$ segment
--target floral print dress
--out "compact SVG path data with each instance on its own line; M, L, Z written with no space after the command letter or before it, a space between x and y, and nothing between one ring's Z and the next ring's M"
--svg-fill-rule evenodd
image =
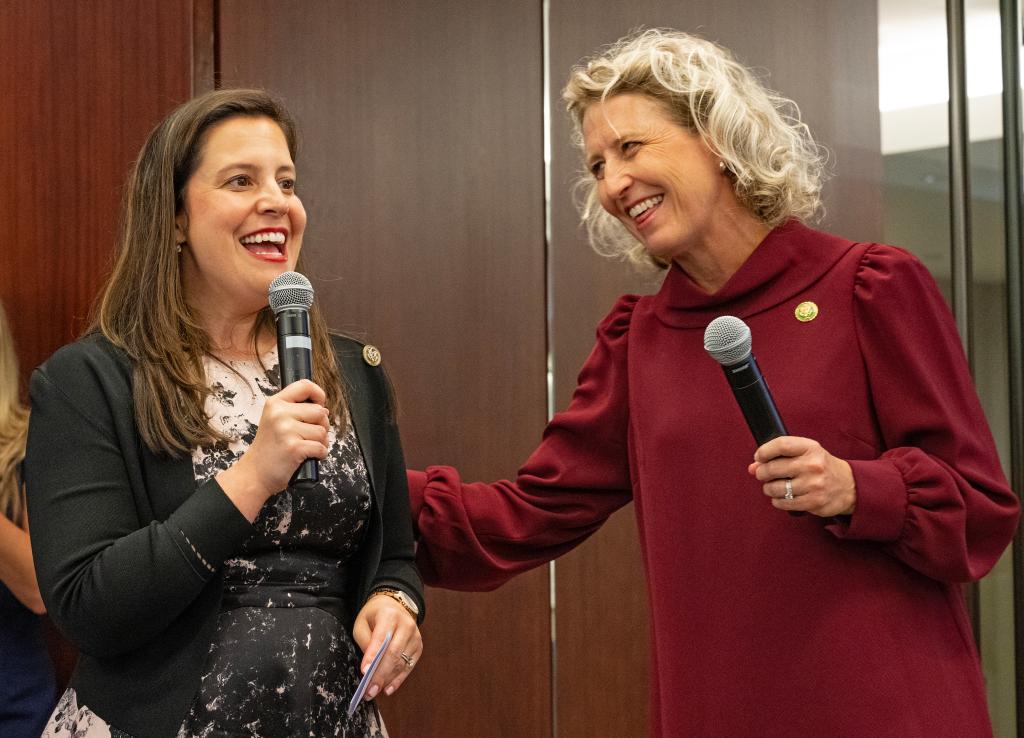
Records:
M308 488L290 487L266 502L254 524L254 530L235 558L226 561L223 570L223 603L198 690L176 738L335 736L350 738L388 738L375 703L363 702L350 719L346 707L359 682L361 653L350 636L355 614L353 595L354 573L345 565L361 544L371 513L371 495L364 461L350 425L345 433L329 432L329 457L320 462L320 481ZM212 425L230 439L193 450L193 466L198 485L231 466L253 442L266 397L278 392L277 350L257 361L204 361L212 392L205 406ZM44 738L131 738L79 703L71 687L63 695L43 734Z

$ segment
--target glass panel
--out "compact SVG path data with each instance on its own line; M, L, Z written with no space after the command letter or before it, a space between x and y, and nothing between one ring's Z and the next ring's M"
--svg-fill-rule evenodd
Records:
M1008 356L1007 347L1007 288L1005 254L1000 33L999 0L968 0L965 4L965 36L970 140L971 222L973 285L972 328L975 381L1007 473L1010 449ZM1012 736L1016 734L1012 552L1008 550L991 574L979 584L980 646L995 736Z
M948 110L947 51L945 5L944 0L879 0L879 102L884 170L883 241L912 250L929 268L950 301L950 260Z

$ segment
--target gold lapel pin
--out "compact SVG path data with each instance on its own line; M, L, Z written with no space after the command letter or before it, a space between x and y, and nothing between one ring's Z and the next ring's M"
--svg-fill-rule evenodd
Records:
M381 353L375 346L367 344L362 348L362 355L365 362L371 366L377 367L381 362Z
M813 320L818 316L819 310L817 305L811 301L803 301L795 308L795 317L802 322L808 322Z

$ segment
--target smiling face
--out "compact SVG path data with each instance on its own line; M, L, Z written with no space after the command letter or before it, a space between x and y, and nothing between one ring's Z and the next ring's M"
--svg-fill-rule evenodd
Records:
M237 116L218 123L204 134L198 166L185 184L183 209L176 217L177 240L184 243L180 257L182 261L182 282L188 303L208 322L212 317L245 317L266 306L269 283L282 272L293 270L301 248L307 215L295 191L295 169L283 131L274 121L264 117Z
M665 261L679 261L683 267L697 252L712 250L720 218L741 208L734 194L731 181L719 167L719 160L697 135L676 123L659 103L649 96L638 93L621 93L588 107L583 116L582 125L587 165L597 180L597 192L602 207L621 222L655 256Z

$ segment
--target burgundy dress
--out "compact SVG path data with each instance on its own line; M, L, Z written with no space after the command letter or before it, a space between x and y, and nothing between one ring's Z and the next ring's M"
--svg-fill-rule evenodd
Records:
M709 296L673 266L656 296L624 296L602 323L568 410L555 416L514 482L464 484L450 466L409 473L414 515L422 536L417 559L427 583L464 590L488 589L575 546L627 501L634 500L651 605L651 733L656 736L988 736L991 732L978 657L958 583L983 577L1010 542L1017 524L1018 502L1006 483L949 310L927 270L910 254L894 247L850 242L791 222L772 231L721 291ZM756 448L719 367L701 346L706 325L723 313L742 317L751 328L756 355L791 435L814 438L829 452L851 463L857 487L856 513L846 518L793 517L773 508L747 469ZM815 302L818 316L806 322L795 317L798 304Z

